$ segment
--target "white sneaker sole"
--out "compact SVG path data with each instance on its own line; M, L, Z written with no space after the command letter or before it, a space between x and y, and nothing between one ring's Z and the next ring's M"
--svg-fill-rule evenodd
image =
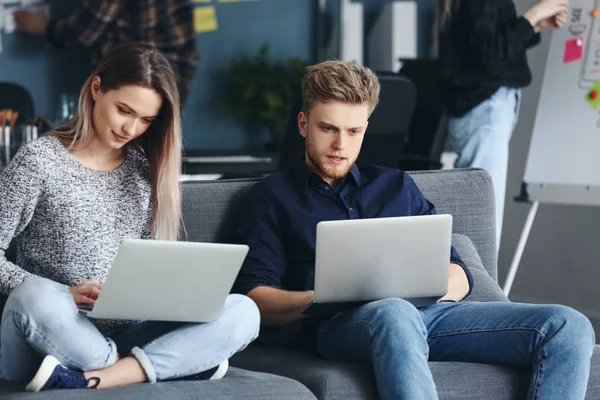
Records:
M36 374L29 384L26 386L25 390L29 392L39 392L46 383L50 377L57 365L62 365L54 356L49 355L44 358L42 363Z
M226 374L228 370L229 364L227 359L220 364L218 369L217 370L209 380L218 380L223 378Z

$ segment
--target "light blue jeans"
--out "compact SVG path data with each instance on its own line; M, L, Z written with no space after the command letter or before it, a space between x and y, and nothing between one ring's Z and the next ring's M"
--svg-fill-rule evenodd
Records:
M228 295L223 311L215 322L201 324L197 323L146 322L135 323L109 337L102 335L86 316L78 311L67 286L42 278L31 278L15 288L8 298L2 317L0 340L0 378L12 381L26 382L32 379L45 355L53 355L68 368L85 371L103 369L115 363L118 351L120 356L132 355L137 359L151 382L180 378L195 374L214 367L244 348L257 337L260 323L260 314L254 302L247 297L239 295Z
M449 118L449 144L451 149L458 153L458 157L455 163L455 168L481 168L487 170L491 176L493 182L495 195L496 229L497 248L499 248L502 229L509 155L509 144L513 131L518 119L521 95L521 90L501 87L491 97L480 104L464 116L456 118Z
M438 398L428 361L466 362L495 364L532 369L527 400L583 400L587 389L591 359L595 341L594 331L589 320L577 311L564 306L509 303L481 303L477 302L443 303L418 309L403 299L388 299L367 304L354 310L342 313L324 321L318 326L316 336L317 351L325 358L372 362L381 399L421 400Z

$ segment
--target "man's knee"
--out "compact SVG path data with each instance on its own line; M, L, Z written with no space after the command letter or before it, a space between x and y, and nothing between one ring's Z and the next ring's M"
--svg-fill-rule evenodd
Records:
M373 302L366 305L368 312L369 323L378 325L378 328L390 328L396 330L400 329L405 330L412 330L416 329L420 332L424 332L425 328L420 311L412 304L405 300L397 298L391 298Z
M595 344L595 335L593 327L589 319L581 313L569 307L560 305L554 305L545 307L547 326L547 330L546 335L551 336L560 336L566 339L564 343L568 343L575 349L591 353Z

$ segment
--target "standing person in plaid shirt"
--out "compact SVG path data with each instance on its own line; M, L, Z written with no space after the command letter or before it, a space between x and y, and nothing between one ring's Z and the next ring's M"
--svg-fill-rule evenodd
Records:
M14 15L17 29L33 35L45 35L49 42L58 47L64 47L74 44L80 44L93 49L93 62L96 66L100 59L115 45L125 42L140 42L153 45L166 57L175 73L182 106L187 96L198 63L199 57L196 47L193 25L193 4L191 0L83 0L80 7L73 13L67 17L48 20L43 14L34 11L22 10L15 11Z
M437 0L438 14L437 29L439 33L439 54L442 67L442 95L445 107L449 115L449 138L451 146L459 155L454 167L473 167L486 169L491 175L495 189L497 241L499 247L503 216L510 139L517 121L522 88L531 84L532 77L525 52L540 42L540 30L545 29L560 28L565 24L568 13L569 0L541 0L519 18L513 0Z

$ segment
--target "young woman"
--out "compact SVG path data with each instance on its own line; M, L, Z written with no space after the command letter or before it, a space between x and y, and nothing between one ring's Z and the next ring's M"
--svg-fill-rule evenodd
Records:
M100 63L81 89L77 115L65 125L24 147L0 176L0 249L5 250L14 237L17 243L17 264L10 263L0 251L0 293L9 295L2 317L0 341L0 379L29 383L25 389L34 391L62 388L105 388L141 382L152 382L192 376L196 379L218 379L226 372L228 358L249 344L258 335L259 315L256 305L246 297L232 294L227 300L223 312L216 322L204 324L91 320L77 310L77 304L94 304L122 240L128 238L176 240L180 226L179 178L181 150L180 106L174 75L165 58L150 45L126 44L114 48Z
M497 241L499 245L502 226L510 139L517 120L522 88L530 84L532 77L527 61L526 50L540 42L539 30L560 27L565 24L569 5L569 0L541 0L519 18L513 0L438 0L438 36L439 54L443 72L442 89L446 109L450 117L449 126L449 138L451 147L459 154L455 164L456 168L473 167L486 169L492 177L496 199Z

